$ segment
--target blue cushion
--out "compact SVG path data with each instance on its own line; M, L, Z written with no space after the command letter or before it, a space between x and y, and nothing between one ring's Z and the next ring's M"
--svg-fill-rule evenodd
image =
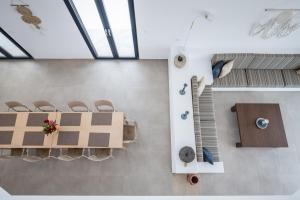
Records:
M213 78L218 78L220 74L225 63L222 59L221 61L219 61L215 64L214 64L212 68Z
M213 159L213 155L212 154L207 148L203 147L204 162L208 162L213 165L214 165Z

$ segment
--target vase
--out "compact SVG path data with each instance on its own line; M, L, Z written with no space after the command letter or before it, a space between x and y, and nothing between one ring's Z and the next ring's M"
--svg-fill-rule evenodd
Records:
M187 181L192 185L197 184L199 181L199 177L195 174L188 174L187 177Z

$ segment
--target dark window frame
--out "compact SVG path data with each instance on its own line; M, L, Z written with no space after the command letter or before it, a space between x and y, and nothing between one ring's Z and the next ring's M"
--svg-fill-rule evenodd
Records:
M0 28L0 32L8 39L18 48L25 54L28 56L26 57L16 57L12 55L8 52L2 47L0 45L0 52L7 57L0 57L1 60L14 59L33 59L33 57L18 43L1 27Z
M135 56L133 57L119 57L116 46L113 39L113 35L112 31L109 32L111 32L111 36L107 36L107 39L111 49L113 56L114 57L102 57L98 55L96 50L82 21L78 13L72 0L64 0L64 2L70 13L83 38L85 41L94 59L113 60L117 59L122 60L135 60L139 59L138 42L137 38L136 23L134 7L134 3L133 0L128 0L128 4L131 24L134 49ZM111 30L104 8L102 0L95 0L95 3L100 17L103 25L103 28L107 30Z

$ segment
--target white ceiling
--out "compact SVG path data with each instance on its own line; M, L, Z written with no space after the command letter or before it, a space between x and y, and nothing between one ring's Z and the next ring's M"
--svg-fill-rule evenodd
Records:
M224 51L245 52L286 53L300 53L300 29L285 38L265 40L258 37L249 37L248 33L252 23L256 21L262 17L264 13L264 8L300 8L300 0L180 0L135 0L135 6L138 40L140 58L145 59L164 59L168 57L170 46L179 41L183 40L192 21L201 11L207 11L213 14L213 21L198 20L194 27L189 40L188 45L192 47L207 49L211 51L218 52ZM42 20L42 30L38 31L32 27L22 22L18 13L10 5L11 0L0 0L0 26L5 30L35 58L49 58L64 59L73 58L77 59L84 58L93 58L83 39L67 8L62 0L23 0L28 4L35 15L39 16Z
M63 1L64 0L23 0L23 2L29 4L33 14L41 18L42 20L41 30L40 31L25 23L20 19L21 15L15 11L15 7L10 7L11 0L0 0L0 26L35 58L65 59L74 58L93 58L73 19ZM19 1L15 0L13 1L17 3Z

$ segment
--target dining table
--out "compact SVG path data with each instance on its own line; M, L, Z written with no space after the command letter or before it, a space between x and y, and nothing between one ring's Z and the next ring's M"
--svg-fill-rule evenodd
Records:
M123 112L0 112L0 148L79 148L123 148L123 136L124 114ZM44 122L46 119L55 121L57 125L57 131L47 135L43 130Z

